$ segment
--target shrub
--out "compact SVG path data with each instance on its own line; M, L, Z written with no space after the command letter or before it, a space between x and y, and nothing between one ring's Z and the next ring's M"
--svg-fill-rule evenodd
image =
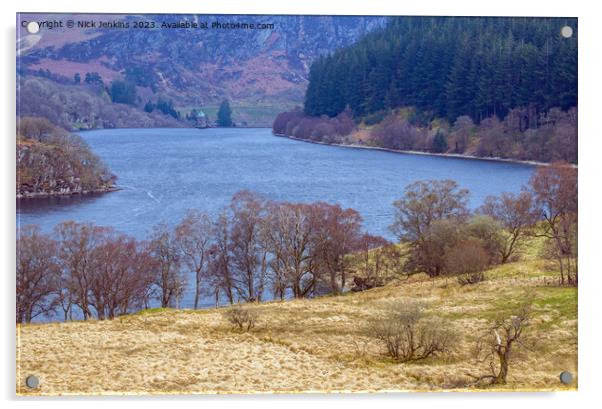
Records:
M470 237L453 246L446 252L444 257L445 269L448 274L455 274L464 275L463 279L473 277L468 281L475 280L474 282L483 281L482 272L489 266L489 255L483 247L478 239ZM473 282L466 282L466 284L472 284Z
M401 362L406 362L424 359L436 354L449 352L451 346L455 341L455 333L440 319L425 317L423 305L412 302L401 302L392 305L384 317L377 319L368 326L367 331L368 335L378 340L386 347L387 353L390 357Z
M459 276L457 278L458 283L463 286L468 285L475 284L480 282L485 281L485 276L483 272L474 272L476 273L472 273Z
M241 331L249 331L255 326L258 316L257 312L245 307L235 306L225 311L223 314L226 320L231 323L234 327Z

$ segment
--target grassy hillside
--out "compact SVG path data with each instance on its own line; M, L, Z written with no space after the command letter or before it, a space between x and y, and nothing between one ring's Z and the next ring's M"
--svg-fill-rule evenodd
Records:
M496 389L513 390L575 389L578 385L562 386L558 380L559 373L565 369L577 375L577 289L555 286L556 276L544 260L532 259L499 267L487 272L487 281L471 286L460 287L454 279L432 280L415 275L411 280L394 282L385 287L336 297L268 303L252 306L260 314L256 328L247 333L235 332L222 315L223 308L199 311L158 309L150 310L109 321L97 321L22 325L18 329L17 393L22 394L49 394L186 393L338 391L393 391L404 390L465 389L469 379L465 372L481 373L487 369L473 361L472 351L478 335L498 313L511 311L529 290L534 298L534 323L525 330L526 347L517 349L510 367L508 384ZM461 335L452 355L403 364L397 363L387 358L381 345L364 334L368 320L381 314L392 301L409 298L429 302L429 312L448 320ZM22 387L28 374L36 374L42 380L39 389L32 391Z

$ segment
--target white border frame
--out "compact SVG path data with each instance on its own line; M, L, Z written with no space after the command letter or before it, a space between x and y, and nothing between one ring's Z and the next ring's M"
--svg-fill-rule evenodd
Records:
M119 0L106 0L73 2L65 0L22 0L18 3L2 2L2 64L0 64L3 94L0 101L3 129L0 169L2 185L1 216L3 231L1 239L3 291L2 331L2 396L11 406L79 407L83 404L98 407L109 404L118 408L140 403L147 408L162 408L177 399L177 405L193 406L254 407L304 408L309 405L331 405L341 403L354 409L376 404L391 407L408 406L414 408L443 406L448 407L507 408L526 405L545 405L546 409L588 406L601 399L596 392L601 366L599 313L602 309L600 293L602 276L596 256L600 251L598 235L602 229L597 209L601 199L600 182L596 176L601 174L602 137L598 118L600 109L599 96L602 71L598 40L602 39L602 16L595 11L594 2L561 1L553 0L534 2L511 0L493 2L464 0L444 1L425 0L419 1L355 0L291 1L257 0L222 0L215 2L181 2L150 0L139 2ZM190 13L217 14L306 14L397 15L452 15L475 16L492 15L515 16L567 16L579 18L579 82L580 118L579 122L580 240L579 337L579 392L539 393L421 393L366 395L303 395L203 396L72 398L15 398L15 329L13 317L14 308L15 216L14 184L15 176L15 12Z

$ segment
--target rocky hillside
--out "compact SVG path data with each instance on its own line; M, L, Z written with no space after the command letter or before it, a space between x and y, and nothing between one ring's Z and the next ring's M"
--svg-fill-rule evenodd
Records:
M27 117L19 120L19 128L17 136L16 157L16 169L17 173L16 190L17 198L29 198L111 191L117 176L112 174L100 159L90 150L88 146L79 136L69 134L59 128L54 126L45 119Z
M386 17L324 16L216 16L198 15L92 16L20 14L21 21L51 20L65 23L62 28L47 29L43 26L38 34L28 34L23 27L19 29L18 56L20 114L44 116L56 123L75 128L142 126L175 126L176 121L183 124L192 108L199 109L211 117L222 100L229 99L233 106L234 121L243 126L270 125L276 113L292 106L302 104L311 63L320 56L352 43L366 33L385 25ZM83 29L66 27L66 20L110 21L122 29L97 28ZM175 111L148 109L161 101L173 101ZM123 81L132 91L123 100L115 96ZM238 24L265 24L263 29L225 28ZM155 29L140 29L135 26L142 21L155 25ZM192 24L207 25L206 29L172 28ZM46 101L43 108L35 100L43 94Z

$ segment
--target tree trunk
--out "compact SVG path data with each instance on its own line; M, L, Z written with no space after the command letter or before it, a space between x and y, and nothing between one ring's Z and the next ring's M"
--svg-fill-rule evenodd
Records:
M500 363L500 369L494 381L495 384L506 384L507 380L508 368L509 364L510 352L510 347L506 347L505 351L498 351L498 355Z
M199 299L200 301L201 282L200 271L196 271L196 283L195 292L194 305L194 309L198 309Z

